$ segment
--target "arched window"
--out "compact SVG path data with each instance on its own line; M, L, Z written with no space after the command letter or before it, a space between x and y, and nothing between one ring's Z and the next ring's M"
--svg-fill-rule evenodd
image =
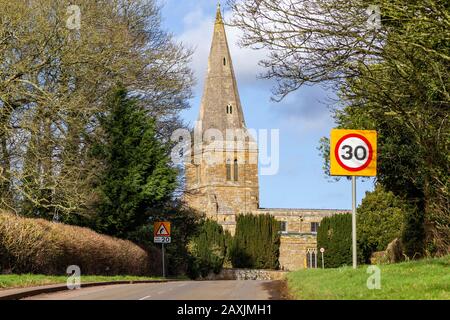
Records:
M223 60L223 64L225 67L226 63L226 58L224 56Z
M230 160L227 160L226 167L226 180L229 181L231 180L231 165Z
M317 268L317 251L314 249L307 249L306 257L307 261L307 268Z
M234 181L238 181L238 162L236 158L234 161Z
M307 268L311 268L311 252L308 250L306 254L306 256Z
M232 106L233 105L229 104L228 103L227 107L226 111L227 109L227 114L232 114Z

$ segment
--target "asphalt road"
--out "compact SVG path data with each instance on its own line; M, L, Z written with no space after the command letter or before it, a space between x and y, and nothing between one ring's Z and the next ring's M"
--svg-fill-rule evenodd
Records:
M259 300L280 299L280 281L239 281L235 280L225 281L221 281L179 281L163 283L137 284L114 285L84 288L76 290L70 290L48 294L40 295L28 298L34 300Z

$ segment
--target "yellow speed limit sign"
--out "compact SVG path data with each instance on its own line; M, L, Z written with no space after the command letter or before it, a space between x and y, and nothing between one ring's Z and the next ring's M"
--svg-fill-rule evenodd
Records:
M344 176L376 176L377 148L377 133L373 130L358 130L334 129L331 132L330 147L330 171L331 175Z

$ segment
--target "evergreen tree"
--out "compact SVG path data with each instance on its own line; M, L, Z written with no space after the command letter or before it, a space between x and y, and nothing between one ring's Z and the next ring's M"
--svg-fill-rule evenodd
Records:
M127 92L122 86L114 91L109 100L109 113L100 120L105 133L105 139L94 146L94 154L100 158L105 164L105 169L101 176L98 188L100 198L95 219L94 228L100 232L121 237L125 237L147 222L155 209L161 209L171 198L176 186L177 171L170 164L170 160L168 156L168 147L156 138L155 121L148 117L144 109L137 105L136 100L127 96Z
M233 267L265 269L277 269L279 266L279 248L280 244L279 223L272 215L258 215L246 214L237 216L236 231L230 255Z
M184 206L182 202L178 201L173 201L168 204L163 211L159 211L151 216L148 223L141 226L135 231L128 234L127 238L140 246L149 252L153 257L155 249L159 251L162 246L153 242L153 233L154 222L159 221L170 221L171 225L171 235L172 239L170 244L165 246L165 251L166 271L168 276L175 275L186 274L188 271L191 254L188 250L190 241L197 233L202 224L199 220L198 212Z
M327 268L334 268L352 264L352 240L351 236L352 232L351 219L351 214L339 214L329 217L323 218L317 232L317 248L325 248L324 257L324 266ZM322 265L321 253L318 256L318 265Z
M197 236L193 238L189 246L189 249L191 256L189 267L189 274L191 278L196 278L200 275L204 277L208 275L211 271L217 274L221 271L227 255L227 242L229 242L230 235L228 232L224 232L223 228L215 221L209 219L204 221Z

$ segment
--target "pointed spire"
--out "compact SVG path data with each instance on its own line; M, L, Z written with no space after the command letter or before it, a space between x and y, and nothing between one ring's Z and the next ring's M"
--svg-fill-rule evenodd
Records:
M215 23L223 24L223 21L221 13L221 9L220 2L218 2L216 13L216 18Z
M245 129L245 123L232 62L226 36L225 27L220 10L220 5L218 5L211 46L208 62L208 67L200 109L199 119L202 133L206 130L212 128L220 130L224 136L226 133L226 129Z

